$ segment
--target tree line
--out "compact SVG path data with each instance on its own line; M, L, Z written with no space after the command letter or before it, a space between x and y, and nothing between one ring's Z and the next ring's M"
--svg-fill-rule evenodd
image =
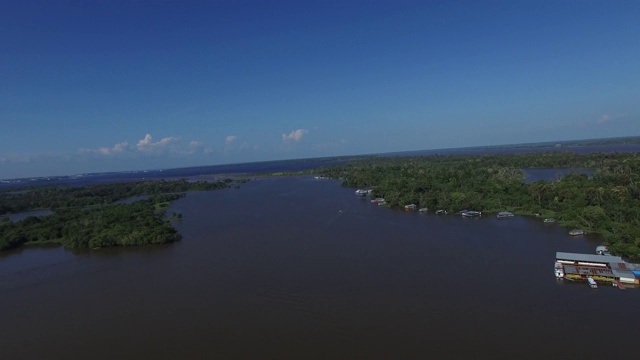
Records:
M5 190L0 193L0 215L23 212L28 210L45 208L54 210L64 208L111 204L117 201L142 195L149 195L190 191L203 191L214 190L227 187L234 180L228 179L216 182L196 181L191 181L184 179L178 180L168 180L133 182L105 184L77 187L65 185L59 185L12 189Z
M510 211L521 214L554 217L564 226L579 228L602 234L613 253L640 260L640 155L636 153L606 153L578 154L571 152L551 152L549 153L488 155L443 155L412 157L371 157L352 161L346 164L315 171L323 176L342 179L342 185L357 188L373 188L372 196L385 198L387 206L396 208L412 203L422 207L452 211L470 209L488 212ZM577 172L567 174L560 179L527 183L522 168L573 168L588 169L594 174L590 176Z
M0 251L31 243L57 243L69 248L95 248L115 246L137 246L149 244L165 244L179 240L181 237L166 218L165 210L171 202L183 196L185 191L206 191L229 187L233 180L228 179L223 181L213 182L179 180L173 181L151 181L100 185L81 187L55 186L33 188L17 191L6 191L0 194L0 201L3 213L12 213L39 208L50 208L55 212L51 215L40 217L30 217L15 223L6 220L0 223ZM118 204L117 201L141 195L148 195L148 199ZM174 212L172 219L178 219L182 217Z

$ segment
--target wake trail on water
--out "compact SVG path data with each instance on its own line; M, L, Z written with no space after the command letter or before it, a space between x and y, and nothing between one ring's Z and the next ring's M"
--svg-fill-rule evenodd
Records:
M348 323L343 320L349 318L343 314L344 310L350 306L335 292L329 293L301 287L297 286L284 286L281 284L272 284L257 294L257 298L262 301L268 302L277 307L282 307L284 311L298 318L302 318L307 322L314 323L316 327L337 335L344 339L348 340L353 337L353 332ZM353 317L352 312L349 316Z

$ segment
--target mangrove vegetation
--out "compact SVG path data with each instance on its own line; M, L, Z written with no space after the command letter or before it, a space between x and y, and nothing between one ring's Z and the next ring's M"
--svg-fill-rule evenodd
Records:
M371 197L383 197L388 207L399 208L410 203L422 208L456 211L470 209L488 212L510 211L519 214L557 218L561 225L602 234L612 252L634 259L640 259L640 153L596 153L579 155L571 152L551 152L549 153L491 155L442 155L415 157L370 157L313 172L323 176L342 179L342 186L373 189ZM571 172L553 180L527 182L523 168L589 169L593 176L578 172Z
M223 181L213 182L179 180L171 181L153 181L107 184L82 187L54 186L7 190L0 193L0 215L21 212L34 209L52 209L53 215L38 217L32 216L14 223L6 215L0 223L0 251L27 244L39 244L50 243L61 244L68 248L95 248L117 246L134 246L171 243L181 238L169 221L181 219L181 214L174 213L167 217L165 211L171 202L183 196L186 191L205 191L225 188L231 186L232 180L228 179Z

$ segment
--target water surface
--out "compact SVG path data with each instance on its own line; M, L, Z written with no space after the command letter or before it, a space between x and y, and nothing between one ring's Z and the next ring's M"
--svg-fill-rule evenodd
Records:
M38 217L44 216L48 216L53 214L53 211L52 211L48 209L41 209L39 210L34 210L17 213L4 215L9 218L9 220L13 222L17 222L25 219L31 216Z
M467 358L535 359L546 358L600 358L612 356L636 357L636 350L621 344L635 344L640 290L621 291L603 286L594 291L585 284L558 283L552 274L555 251L593 253L600 239L591 237L571 238L565 229L534 218L499 220L491 216L469 219L454 215L441 216L385 209L368 203L334 181L305 178L268 178L243 184L241 188L188 194L170 209L185 215L175 226L185 237L177 244L147 248L99 250L73 254L63 249L22 249L0 257L0 348L7 359L67 358L141 359L210 358L284 359ZM621 346L588 346L597 341Z

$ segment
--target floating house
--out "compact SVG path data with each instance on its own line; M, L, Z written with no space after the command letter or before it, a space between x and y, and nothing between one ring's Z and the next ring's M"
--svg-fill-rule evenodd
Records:
M638 285L640 282L640 265L625 262L621 257L573 253L557 252L554 266L556 277L574 280L586 280L590 278L597 281L616 283L618 281L622 283Z

